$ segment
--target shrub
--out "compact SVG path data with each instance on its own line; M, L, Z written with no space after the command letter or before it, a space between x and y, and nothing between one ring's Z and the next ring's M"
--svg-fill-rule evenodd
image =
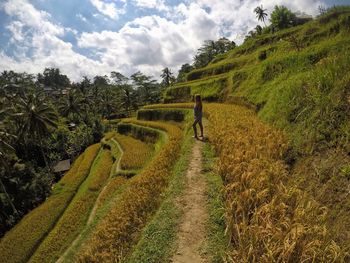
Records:
M258 57L259 61L262 61L266 59L267 58L267 54L266 50L262 50L261 52L260 50Z
M119 133L125 135L130 135L134 137L143 141L148 142L155 143L159 138L159 132L151 128L144 127L127 123L126 123L124 119L124 122L118 124L117 128L118 132Z
M79 156L71 168L58 183L54 186L52 195L41 205L29 213L12 229L0 240L0 261L4 260L8 263L15 262L26 262L34 252L36 248L45 237L49 233L63 213L71 201L79 187L89 173L90 167L100 148L98 143L87 148L83 154Z
M159 120L168 121L172 120L175 121L180 122L184 121L185 117L185 112L181 110L156 110L142 109L137 112L137 119L140 120L145 120L152 121Z
M191 99L191 87L187 86L181 86L179 87L171 87L166 90L164 101L165 102L167 103L175 101L183 101L181 102L187 101Z
M190 81L198 79L205 77L222 74L228 72L238 66L234 63L227 63L225 64L215 65L203 68L196 70L191 71L187 76L187 81Z

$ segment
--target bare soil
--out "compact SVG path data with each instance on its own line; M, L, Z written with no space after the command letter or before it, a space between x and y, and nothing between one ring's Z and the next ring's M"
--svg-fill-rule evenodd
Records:
M195 263L208 262L205 255L200 251L204 244L206 236L206 229L205 225L208 218L208 213L206 209L206 198L205 194L206 188L206 182L201 173L202 169L202 152L203 142L197 140L194 145L192 152L192 157L186 176L186 187L183 195L179 199L177 204L183 211L183 216L178 235L177 249L172 259L172 262L179 263Z

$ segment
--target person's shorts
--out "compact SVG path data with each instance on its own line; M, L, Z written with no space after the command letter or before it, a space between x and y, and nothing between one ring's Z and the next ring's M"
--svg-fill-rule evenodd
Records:
M200 122L198 121L202 121L202 114L198 114L200 115L195 116L194 115L195 121Z

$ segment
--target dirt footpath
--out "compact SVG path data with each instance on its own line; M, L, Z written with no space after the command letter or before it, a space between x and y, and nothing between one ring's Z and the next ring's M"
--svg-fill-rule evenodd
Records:
M186 187L184 193L179 200L178 204L184 212L178 235L177 249L172 259L172 262L179 263L196 263L207 262L205 255L201 255L200 249L205 241L206 233L205 225L208 218L208 213L206 209L206 195L205 197L206 185L205 178L201 175L202 165L202 154L203 142L197 140L194 144L189 168L186 174Z

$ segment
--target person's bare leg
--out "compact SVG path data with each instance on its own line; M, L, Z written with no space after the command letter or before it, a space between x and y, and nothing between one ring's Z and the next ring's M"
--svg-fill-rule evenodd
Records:
M203 128L202 121L199 121L198 123L200 127L200 131L201 133L200 137L203 137Z
M197 133L196 125L198 121L196 119L193 124L194 136L196 138L198 138Z

